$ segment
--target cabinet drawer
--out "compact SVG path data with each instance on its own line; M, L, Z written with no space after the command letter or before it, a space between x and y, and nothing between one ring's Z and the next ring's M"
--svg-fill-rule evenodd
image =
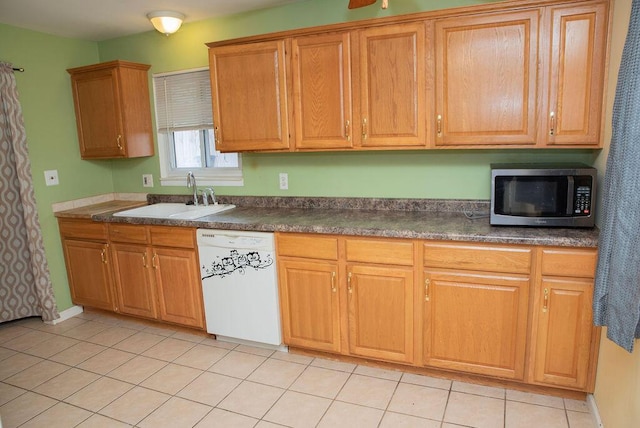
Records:
M542 275L552 275L574 277L594 278L595 274L597 259L597 249L580 249L576 248L566 249L556 249L546 248L542 250Z
M149 242L149 240L146 227L141 225L113 224L109 224L109 234L110 240L115 242L138 243L145 244Z
M107 240L107 231L106 224L97 222L80 220L67 220L59 219L59 227L61 236L68 238L78 238L100 240Z
M366 239L346 239L346 259L350 262L359 262L413 266L414 259L413 242L409 240L403 241L393 241Z
M195 229L191 228L173 227L156 226L150 228L151 244L155 246L162 246L186 248L196 248Z
M532 250L528 248L507 247L484 245L437 243L424 243L424 266L452 269L474 270L492 272L517 273L529 274L531 267L531 256Z
M283 256L298 257L329 260L337 260L338 256L338 251L337 238L332 237L314 236L291 234L277 234L277 245L278 255Z

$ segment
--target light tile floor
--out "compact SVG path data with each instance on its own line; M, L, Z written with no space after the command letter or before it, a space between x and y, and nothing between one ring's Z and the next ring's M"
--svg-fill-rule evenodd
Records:
M391 427L451 428L455 427L550 428L594 428L595 424L585 402L459 382L280 352L221 342L205 337L130 319L117 318L89 311L52 327L35 318L0 324L0 412L3 428L20 427L128 427L258 427Z

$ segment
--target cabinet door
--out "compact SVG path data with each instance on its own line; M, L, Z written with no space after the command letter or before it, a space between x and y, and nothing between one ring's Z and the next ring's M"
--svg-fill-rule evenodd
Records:
M535 360L534 365L534 381L538 383L582 389L587 386L592 335L594 328L592 324L592 300L593 282L589 279L560 279L543 277L541 284L536 291L536 302L535 307L537 322L534 326L532 337Z
M63 246L70 289L73 303L112 311L115 309L112 294L112 276L109 261L108 244L99 242L64 239Z
M363 30L359 32L359 73L360 125L360 146L367 147L426 146L426 69L425 64L427 51L425 23L410 23L412 24L391 25Z
M349 316L349 350L351 354L404 363L412 363L413 356L413 269L400 267L387 266L348 265L347 281Z
M285 47L284 40L258 43L210 48L209 55L214 122L216 133L216 148L223 152L285 149L289 147L289 126L287 102Z
M81 157L85 159L92 158L111 158L124 156L123 127L120 108L121 102L117 72L116 68L108 68L72 75L72 86L74 98Z
M204 322L201 279L196 252L191 250L163 248L153 247L152 265L155 271L155 279L158 295L159 319L170 322L193 327L204 328Z
M552 145L600 145L607 32L607 3L600 3L581 6L559 7L550 8L551 32L551 60L549 66L550 79L548 93L549 104L546 118L547 142Z
M292 70L294 89L295 149L315 149L348 148L352 147L352 108L350 52L350 33L339 33L326 35L295 38L292 43Z
M481 16L459 17L440 20L435 23L436 71L436 146L488 145L532 145L536 143L536 120L538 28L538 10Z
M523 379L524 371L528 302L529 279L522 276L461 274L433 271L425 271L424 296L424 365L520 380Z
M115 281L118 297L119 312L134 315L150 318L157 318L155 294L151 270L151 256L147 246L139 245L132 245L116 243L112 243L112 250L114 261Z
M284 341L287 345L332 352L340 352L340 326L338 280L337 276L338 268L336 263L319 261L300 261L284 259L278 261L279 267L279 280L281 313Z

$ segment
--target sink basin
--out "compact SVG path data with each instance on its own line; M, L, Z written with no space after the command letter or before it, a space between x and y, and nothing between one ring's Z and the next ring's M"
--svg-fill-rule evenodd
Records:
M191 205L187 205L180 203L159 203L113 213L115 217L131 217L154 218L166 219L189 220L199 218L205 216L222 212L235 208L235 205L229 204L219 204L206 206L202 205L197 206Z

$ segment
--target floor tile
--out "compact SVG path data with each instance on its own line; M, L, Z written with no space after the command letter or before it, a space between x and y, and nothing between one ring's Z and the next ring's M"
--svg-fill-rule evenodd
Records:
M3 347L17 351L24 351L28 349L41 343L56 337L55 335L46 332L35 330L31 330L26 333L7 341L3 342Z
M288 428L286 426L270 422L264 420L260 420L256 425L255 428Z
M440 428L440 422L438 421L421 418L387 411L384 415L378 428Z
M63 336L53 335L53 338L32 347L25 351L25 353L43 358L48 358L73 346L80 342L76 339L70 338Z
M334 370L342 371L350 373L354 371L356 367L356 364L349 363L337 361L321 358L315 358L311 364L312 366L324 368Z
M44 360L4 380L7 383L21 388L30 390L68 370L68 366L50 361Z
M56 404L56 400L31 392L26 392L13 400L1 406L0 407L0 412L2 419L3 426L8 428L12 427L16 427L31 419Z
M179 357L174 360L174 363L183 365L203 370L206 370L226 355L230 351L220 348L198 344Z
M105 350L107 347L86 342L80 342L77 344L68 348L61 352L50 357L50 360L64 364L74 366L79 364Z
M408 373L404 373L401 378L401 382L406 383L442 389L449 390L451 389L452 381L447 379L433 377Z
M174 364L169 364L164 367L141 383L140 385L144 387L169 394L174 395L204 372L200 370Z
M370 408L342 402L334 401L329 408L317 426L319 428L368 428L377 427L384 413L382 410Z
M8 325L2 326L0 323L1 328L0 329L0 343L5 343L15 338L28 333L32 331L31 329L19 326L20 325Z
M232 342L228 342L217 340L212 337L208 338L206 338L201 342L199 343L208 346L213 346L229 350L232 350L238 346L238 344Z
M205 372L180 391L177 396L212 406L217 405L243 381L239 379L209 372Z
M121 319L117 321L114 325L118 326L119 327L131 329L138 331L140 331L144 330L147 326L143 324L138 320L131 318L133 319Z
M20 353L18 353L3 360L0 366L0 382L7 378L16 374L44 360L43 359L36 357Z
M80 340L86 340L104 330L108 329L110 327L107 325L102 323L91 321L86 322L66 331L60 333L65 336Z
M389 403L397 385L397 382L383 379L374 378L366 376L356 375L350 377L336 398L338 400L360 405L381 409L385 409Z
M262 418L266 413L285 391L281 389L265 385L244 381L221 402L218 406L220 408L255 418Z
M565 408L572 411L589 413L590 411L587 401L581 400L569 399L565 398L564 401Z
M317 367L308 366L305 370L296 380L290 388L291 390L328 398L334 399L347 381L350 375L349 373Z
M64 400L66 402L94 412L96 412L103 408L133 388L133 385L113 379L102 377Z
M243 352L266 357L270 357L275 351L270 349L263 348L245 345L242 344L233 349L236 351Z
M171 338L167 338L145 351L142 355L158 359L169 362L173 361L195 346L195 343Z
M102 331L95 335L87 339L88 342L95 343L101 345L110 347L133 335L137 333L137 331L132 329L116 326L114 326Z
M17 352L6 348L0 347L0 361L1 361L9 357L17 354Z
M579 412L573 411L567 411L567 415L569 423L569 428L597 428L595 421L590 413Z
M226 411L221 409L215 408L199 423L194 427L199 428L251 428L255 426L258 420L250 417Z
M505 399L505 389L497 387L492 387L464 382L454 381L451 388L452 391L462 392L472 394L490 397L494 398Z
M234 351L231 351L211 367L207 370L213 372L243 379L250 375L253 371L265 361L266 361L266 357Z
M181 340L192 342L197 344L201 342L207 338L207 337L202 334L199 334L195 332L191 333L186 331L177 331L172 334L171 338Z
M75 368L71 368L65 372L51 379L37 387L34 391L38 393L55 399L62 400L66 398L95 381L100 377L99 375L86 371Z
M447 402L449 392L441 389L403 383L400 383L394 393L388 408L389 411L411 415L431 419L442 420Z
M505 400L457 392L451 392L447 406L444 421L446 422L482 428L500 428L504 427Z
M1 382L0 383L0 406L27 392L26 390Z
M166 337L172 336L175 332L175 330L164 326L158 325L154 325L152 326L148 326L142 330L146 333L149 333L159 335Z
M505 428L527 428L534 427L557 428L568 428L567 417L565 411L555 408L513 401L506 401L506 413Z
M287 389L298 377L299 377L306 367L305 365L274 359L268 359L254 371L249 376L247 379L255 382Z
M277 423L290 427L298 428L315 427L330 405L332 401L328 399L290 391L286 391L282 396L262 419L270 422Z
M139 423L138 426L142 428L163 428L186 427L192 427L202 419L212 408L208 406L176 397L172 397L165 403Z
M354 371L355 374L357 374L385 379L395 381L399 381L401 378L403 373L400 371L389 370L373 367L362 365L358 365Z
M64 428L73 427L84 421L90 417L93 413L65 403L60 402L53 406L21 426L21 428L40 428L44 427L51 428Z
M76 427L77 428L124 428L131 427L131 425L97 414L93 414L91 417Z
M142 382L167 365L166 362L142 356L137 356L108 373L108 376L122 381L137 384Z
M137 355L115 349L109 348L88 359L77 366L78 368L104 375L125 363L135 357Z
M44 324L40 329L40 330L56 334L63 334L63 333L87 322L87 320L76 317L65 320L65 321L54 325L48 324Z
M170 397L169 395L139 387L135 387L114 401L99 412L101 414L129 424L136 425L148 415L154 411L167 401Z
M506 399L508 400L540 405L544 406L553 407L560 409L564 409L564 400L559 397L537 394L513 390L506 390Z
M146 351L166 338L164 336L142 332L139 332L112 346L116 349L137 354L140 354Z

